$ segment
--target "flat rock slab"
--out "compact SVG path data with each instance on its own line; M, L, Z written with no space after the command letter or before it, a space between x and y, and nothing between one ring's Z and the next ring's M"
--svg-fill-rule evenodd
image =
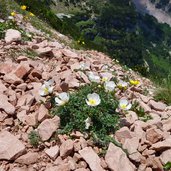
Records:
M0 100L1 98L0 103L0 109L3 109L7 114L12 115L15 113L15 108L12 104L8 102L8 97L6 95L0 94Z
M64 141L60 147L60 155L63 159L64 158L68 156L72 153L74 146L74 142L72 140L68 139L69 140Z
M70 51L72 50L67 49L63 49L62 52L65 56L73 58L78 58L78 54L74 52Z
M59 148L56 144L56 146L54 146L46 150L45 151L46 154L53 160L55 160L57 157L59 153Z
M160 155L160 159L163 165L170 161L171 161L171 149L165 151Z
M154 100L150 100L149 105L150 105L152 109L159 111L164 111L166 108L167 107L166 104L165 104L161 102L155 102Z
M24 164L28 165L36 163L38 159L39 155L38 153L34 152L28 152L28 153L19 157L16 161L17 163Z
M136 171L136 169L134 165L130 162L126 155L122 150L122 149L118 147L111 143L110 142L105 158L105 160L108 166L111 170L112 171Z
M151 144L153 145L149 148L156 151L162 151L166 149L171 148L171 138L169 138L163 141L158 142L154 144Z
M47 119L45 120L39 125L37 129L40 136L43 142L44 141L45 141L49 139L55 131L59 128L60 124L60 118L57 116L55 116L55 117L51 119Z
M100 163L100 159L96 153L95 153L91 147L85 147L85 148L79 151L79 153L88 164L90 167L92 171L103 171L105 170L101 167Z
M52 48L48 47L44 47L46 48L40 48L35 51L37 52L39 56L42 56L53 57L54 55L52 51Z
M0 133L0 160L4 159L7 160L14 160L24 153L25 151L25 146L13 135L9 132L8 131L4 131Z

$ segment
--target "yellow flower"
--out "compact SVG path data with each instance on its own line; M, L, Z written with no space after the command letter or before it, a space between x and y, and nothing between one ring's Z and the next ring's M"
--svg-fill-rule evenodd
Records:
M109 82L105 82L104 87L106 92L110 92L114 91L114 90L116 86L116 84L112 81L107 81Z
M132 85L136 85L135 86L141 83L140 82L139 80L130 80L130 84Z
M23 5L20 7L22 10L26 10L27 6Z
M82 44L85 45L85 42L83 40Z
M35 16L31 11L29 14L31 17Z
M17 13L13 11L12 13L11 11L11 16L15 16L16 14Z

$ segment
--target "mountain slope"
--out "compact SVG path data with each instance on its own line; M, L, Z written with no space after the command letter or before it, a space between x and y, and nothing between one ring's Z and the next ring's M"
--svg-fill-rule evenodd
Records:
M126 65L146 75L159 78L164 77L170 72L171 61L170 52L170 47L171 43L170 40L171 30L169 26L165 24L159 24L153 16L138 14L132 1L125 0L121 1L117 0L109 0L103 1L89 0L81 1L77 0L73 1L54 1L50 4L47 4L46 1L42 1L40 11L37 10L33 4L37 0L31 1L17 1L21 4L24 3L37 15L43 18L55 28L65 34L72 36L75 40L75 46L79 47L84 41L83 47L102 51L110 55L112 58L117 59L124 65ZM61 18L55 16L63 13L62 15L71 15L71 18L65 17Z
M171 106L168 106L162 102L156 102L153 96L155 88L150 80L141 76L137 73L128 68L122 67L117 61L102 53L92 50L78 50L71 48L58 40L57 37L66 38L49 27L45 29L40 30L45 24L35 16L25 19L29 15L31 10L18 12L21 7L11 1L16 14L11 18L5 18L11 13L5 13L4 18L0 20L0 27L4 34L0 38L0 151L0 170L5 171L14 171L18 170L23 171L37 170L44 171L72 171L103 171L118 170L122 171L151 170L163 170L170 167L170 151L171 147L170 138L170 124ZM32 20L37 21L38 28L31 25Z
M146 74L147 69L144 60L148 63L150 67L150 75L156 74L158 76L164 75L169 73L169 67L165 67L165 63L170 65L170 56L169 52L170 46L170 39L171 29L166 25L159 24L154 18L148 15L144 16L136 12L134 6L131 1L120 1L114 0L112 1L108 1L108 3L99 3L97 10L96 8L95 1L87 1L92 10L90 14L92 16L86 16L85 12L78 18L71 20L70 21L75 23L79 28L81 32L81 36L85 39L92 42L96 45L100 46L99 50L100 49L108 53L114 58L119 59L121 63L128 65L128 66L138 70L140 72ZM158 65L157 60L162 61L163 66ZM159 73L156 73L156 68L158 68ZM81 15L78 12L77 16ZM92 14L94 17L93 19Z

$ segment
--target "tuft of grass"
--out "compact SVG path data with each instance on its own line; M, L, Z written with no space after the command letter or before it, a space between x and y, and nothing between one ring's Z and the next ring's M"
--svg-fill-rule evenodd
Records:
M4 23L0 23L0 39L4 38L5 34L6 24Z
M139 105L139 104L136 100L132 105L132 111L133 111L137 114L139 119L145 122L151 119L153 118L149 115L150 114L145 113L144 109L140 106Z
M21 53L21 55L26 55L28 58L35 59L38 55L34 50L30 49L23 49Z
M171 76L170 74L167 78L163 79L160 83L160 88L157 88L155 94L154 99L155 97L155 100L159 101L163 101L165 103L169 105L171 105Z
M71 94L69 102L63 106L57 107L55 105L51 112L52 112L53 115L58 115L61 119L61 127L62 133L66 133L68 134L73 131L75 130L80 131L83 133L87 133L94 141L94 143L100 146L104 146L108 144L110 142L115 140L109 136L112 134L118 129L119 125L119 114L115 111L118 106L118 102L115 98L114 93L108 93L104 91L104 88L100 87L98 87L98 84L94 83L93 84L84 86L80 88L81 89L76 92ZM98 93L101 99L101 103L97 106L93 107L87 105L86 101L88 93ZM90 117L92 122L92 124L89 129L85 129L85 120L89 117Z
M30 143L33 147L38 147L40 140L41 140L39 134L35 131L34 130L30 132L28 136Z

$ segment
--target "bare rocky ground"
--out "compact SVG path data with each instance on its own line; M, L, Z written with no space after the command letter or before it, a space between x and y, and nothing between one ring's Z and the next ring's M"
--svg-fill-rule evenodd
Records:
M20 34L13 30L8 30L5 39L0 41L0 137L0 171L92 171L162 171L164 164L171 160L171 121L170 117L171 113L171 106L167 106L161 102L155 102L153 98L153 93L154 87L148 79L142 77L130 70L126 71L118 64L102 53L94 51L77 51L61 44L55 40L48 40L42 35L38 34L32 37L32 41L21 42ZM123 79L125 76L139 80L141 84L137 87L130 87L123 93L116 93L117 98L125 97L132 102L136 100L140 105L152 118L146 122L140 120L135 112L131 111L122 119L124 126L114 134L116 140L122 144L122 149L111 143L110 143L105 156L101 157L99 154L101 149L95 146L80 132L73 132L70 136L54 134L56 130L60 128L60 118L56 116L54 117L50 115L46 105L40 103L40 100L46 101L44 97L40 97L39 90L42 84L49 79L53 79L55 83L54 92L60 92L70 90L76 90L82 85L90 83L86 74L79 70L81 62L86 63L89 71L92 71L100 75L104 70L104 66L108 65L110 69L118 79ZM38 148L34 148L30 145L28 134L36 128L42 140ZM24 51L23 49L35 51L37 55L36 59L31 59L26 55L21 55L14 58L12 53ZM126 154L123 149L128 150ZM145 91L149 92L144 95Z

